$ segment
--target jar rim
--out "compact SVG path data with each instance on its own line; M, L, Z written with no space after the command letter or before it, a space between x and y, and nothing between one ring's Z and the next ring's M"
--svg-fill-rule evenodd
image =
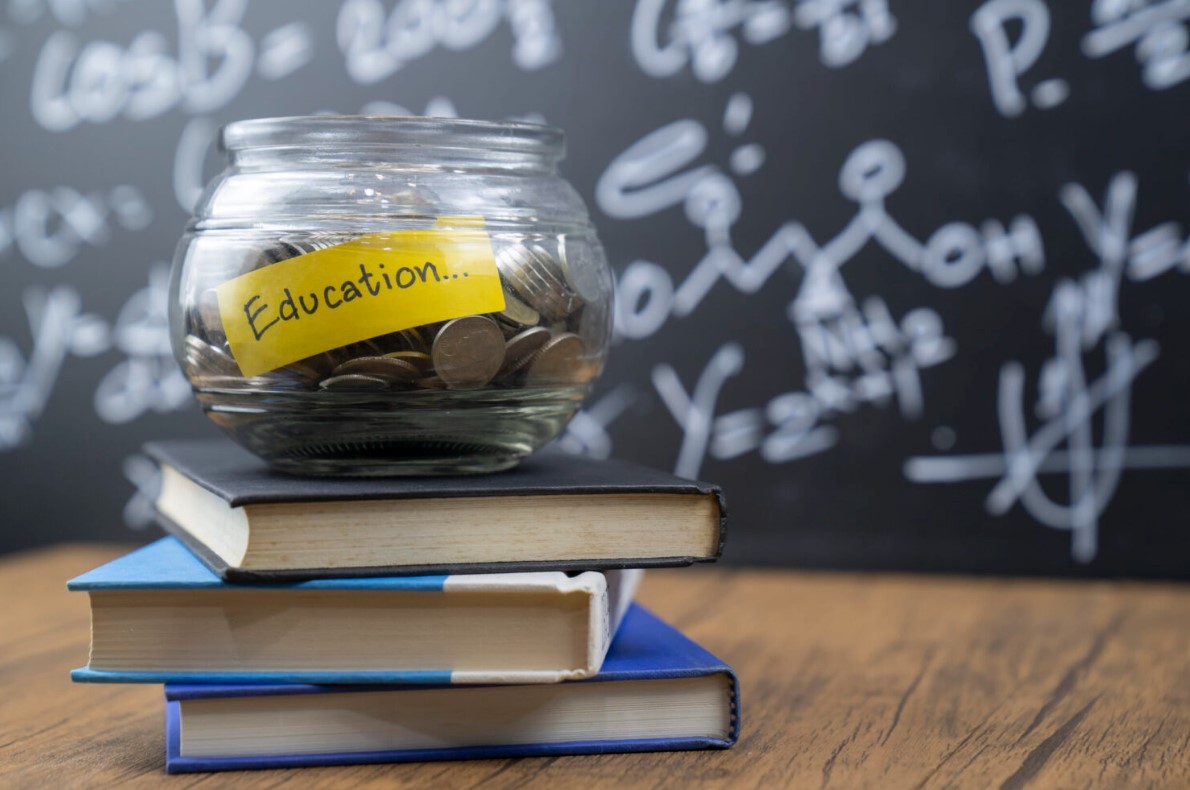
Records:
M225 151L233 152L247 149L280 146L357 146L447 148L472 148L540 156L561 156L565 133L556 127L522 121L496 121L414 116L313 115L249 119L229 123L221 129L220 144Z

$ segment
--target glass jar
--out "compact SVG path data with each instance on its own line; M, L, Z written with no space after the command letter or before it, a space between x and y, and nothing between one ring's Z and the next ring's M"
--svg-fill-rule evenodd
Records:
M536 124L437 119L318 116L241 121L224 127L220 141L231 163L206 189L179 245L172 269L170 322L174 352L206 414L240 443L281 471L314 475L383 475L488 472L507 468L558 435L579 407L604 364L610 337L612 288L611 271L580 196L557 172L565 147L560 130Z

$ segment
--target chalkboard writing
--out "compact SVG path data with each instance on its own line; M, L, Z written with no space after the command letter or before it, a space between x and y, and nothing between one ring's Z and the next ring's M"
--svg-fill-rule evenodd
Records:
M1190 381L1190 159L1190 2L1010 0L905 3L894 0L648 0L601 4L558 0L352 0L250 5L243 0L15 0L0 11L0 67L6 178L0 189L0 450L0 550L67 538L120 538L150 522L156 470L137 450L145 439L217 433L201 416L168 348L168 262L190 210L222 160L214 146L220 125L239 118L318 113L410 114L546 121L568 132L565 175L584 195L617 274L615 336L607 374L558 443L572 452L627 457L722 483L733 506L728 561L816 566L1028 573L1190 575L1190 419L1183 407Z

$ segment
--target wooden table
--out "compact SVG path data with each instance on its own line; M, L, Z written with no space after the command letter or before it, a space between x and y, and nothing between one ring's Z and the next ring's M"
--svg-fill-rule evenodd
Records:
M163 773L162 693L158 686L74 685L67 670L87 662L87 598L64 592L64 580L119 554L115 547L75 546L0 558L0 787L218 786L467 787L879 787L1190 787L1190 587L1165 584L1043 581L737 570L708 567L651 572L639 598L739 669L743 696L743 735L731 751L594 756L263 771L169 777Z

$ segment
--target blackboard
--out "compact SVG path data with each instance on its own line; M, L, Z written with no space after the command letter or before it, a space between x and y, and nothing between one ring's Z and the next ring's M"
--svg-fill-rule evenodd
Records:
M623 456L723 484L733 524L725 559L735 563L984 572L1184 576L1190 571L1190 367L1190 180L1190 6L1183 2L736 0L597 3L536 0L276 2L229 0L11 0L0 11L0 85L4 180L0 184L0 550L66 539L124 539L147 526L152 467L137 449L148 438L212 435L169 354L164 311L168 261L199 189L222 165L212 143L219 125L240 118L327 112L542 119L568 134L565 174L586 199L618 276L617 338L604 379L560 443L572 451Z

